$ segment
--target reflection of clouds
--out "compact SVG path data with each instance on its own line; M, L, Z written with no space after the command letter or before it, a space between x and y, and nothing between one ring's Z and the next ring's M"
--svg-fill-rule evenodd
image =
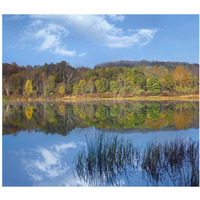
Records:
M85 142L79 142L79 144L83 146L87 146L87 143Z
M45 181L51 179L55 179L56 177L63 176L69 169L70 168L66 161L63 160L63 154L67 154L67 149L72 148L76 149L76 145L73 143L64 143L66 144L54 145L49 148L38 148L34 150L32 156L28 155L28 152L25 156L29 158L23 158L22 161L25 169L32 180L38 182Z
M74 148L75 150L76 146L72 141L72 143L68 143L60 145L55 145L55 148L57 152L63 151L69 148Z
M82 182L78 177L74 177L73 173L70 171L69 170L67 174L64 174L60 176L58 176L53 179L41 181L36 183L36 186L88 186L88 184L82 180Z

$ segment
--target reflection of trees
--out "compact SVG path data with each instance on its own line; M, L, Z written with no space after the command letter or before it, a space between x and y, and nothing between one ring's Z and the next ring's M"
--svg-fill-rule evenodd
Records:
M137 170L142 168L143 180L152 185L162 185L169 186L167 185L180 186L199 186L199 149L198 142L188 141L181 140L181 139L162 144L149 143L141 152L138 148L135 148L132 142L120 139L116 136L112 137L106 137L102 134L90 141L87 140L87 147L79 152L75 160L75 164L78 177L82 180L91 185L118 185L117 177L119 176L128 180L133 174L141 173Z
M156 103L152 102L148 103L121 103L123 104L116 103L112 104L100 103L86 103L66 104L60 102L56 103L32 104L26 105L18 104L3 104L3 120L4 134L15 133L22 129L27 130L33 129L37 131L43 131L48 134L49 133L53 134L57 133L65 135L75 128L77 127L82 128L91 127L95 127L100 129L123 130L127 129L146 130L144 129L160 130L164 128L182 129L192 127L198 128L198 103L184 103L180 104L166 103Z
M188 128L192 120L192 114L190 109L188 108L184 109L186 108L181 108L183 109L177 109L174 114L174 125L175 125L177 129L181 129Z
M25 113L28 120L30 120L32 117L33 111L33 107L29 105L25 108Z
M160 115L160 111L161 107L160 104L156 103L154 104L153 104L147 107L147 115L150 119L154 120L158 120Z
M154 120L150 118L147 118L145 122L145 128L148 128L154 130L158 130L163 128L164 127L168 126L169 123L168 122L166 119L166 115L164 113L160 113L160 116L158 120Z
M73 112L73 107L71 106L67 107L67 111L66 109L61 115L59 108L59 105L58 107L53 104L45 103L47 104L39 104L23 105L21 104L13 106L14 105L5 104L3 108L4 113L3 130L3 134L11 134L11 133L15 134L21 130L26 130L31 131L29 130L34 129L36 131L41 131L46 133L47 134L51 133L52 134L58 133L59 134L65 135L69 132L76 127L76 125Z
M61 115L65 114L65 105L61 105L59 106L59 110L61 114Z

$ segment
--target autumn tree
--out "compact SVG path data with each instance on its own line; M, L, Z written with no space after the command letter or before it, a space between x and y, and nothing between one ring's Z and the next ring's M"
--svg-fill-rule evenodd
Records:
M184 68L181 64L181 66L177 66L173 73L173 77L175 82L175 85L178 86L182 87L182 82L184 75Z
M191 73L188 68L183 69L185 68L182 66L177 66L175 70L174 71L173 76L175 83L176 86L184 87L188 87L191 83L191 79L192 79Z
M27 95L31 95L32 91L33 93L32 82L29 80L28 79L25 85L25 92Z
M63 95L65 92L65 88L62 84L59 88L59 94Z
M184 70L183 78L182 83L183 87L189 87L191 83L192 77L191 72L190 72L188 67L187 66Z

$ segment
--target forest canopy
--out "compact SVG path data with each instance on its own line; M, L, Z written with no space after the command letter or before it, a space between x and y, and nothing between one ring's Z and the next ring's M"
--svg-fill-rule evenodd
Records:
M55 64L53 63L48 64L31 66L30 65L24 66L20 66L15 63L10 64L6 63L3 63L3 96L18 96L35 97L39 96L44 97L54 97L70 95L97 97L115 97L119 96L123 97L142 96L151 96L158 95L169 96L187 94L199 94L199 68L198 64L194 64L174 62L162 62L154 61L156 62L142 61L124 61L105 63L100 65L96 65L93 69L86 67L81 67L75 68L65 61L63 61Z

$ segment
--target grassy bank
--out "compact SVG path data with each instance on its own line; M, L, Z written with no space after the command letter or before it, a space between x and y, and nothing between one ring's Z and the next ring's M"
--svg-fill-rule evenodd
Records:
M108 97L110 98L100 97L82 96L73 96L55 97L17 97L13 96L11 97L7 97L3 98L3 101L62 101L66 102L83 101L98 101L103 100L101 101L108 100L120 101L123 100L129 100L146 101L150 100L151 101L166 101L170 100L183 101L199 101L199 95L181 95L179 96L143 96L125 97Z

